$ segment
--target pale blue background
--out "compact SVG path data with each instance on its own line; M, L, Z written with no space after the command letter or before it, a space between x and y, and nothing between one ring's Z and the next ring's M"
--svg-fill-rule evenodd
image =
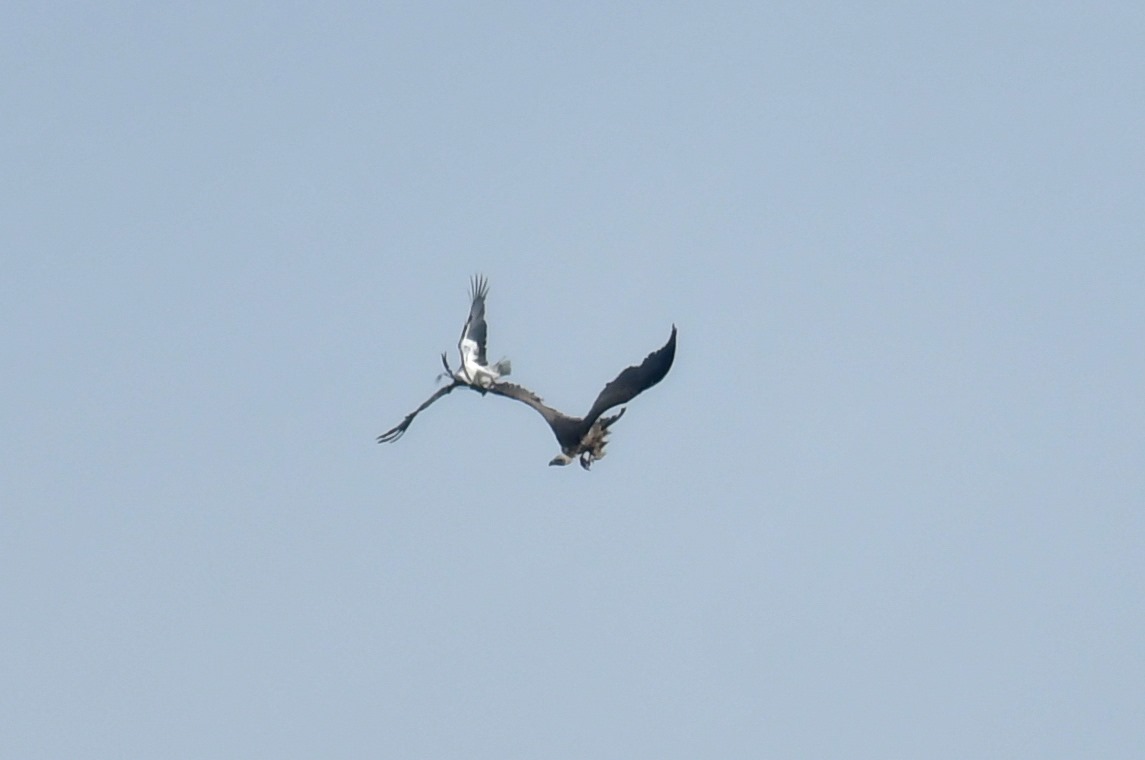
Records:
M14 3L0 11L2 449L0 453L0 756L7 758L1141 758L1145 753L1145 14L1142 3L359 3ZM424 414L402 441L382 448L372 440L431 393L440 350L454 351L473 271L490 276L490 355L512 357L516 377L568 412L582 413L606 381L680 329L677 363L665 381L633 404L593 473L545 466L558 448L540 417L521 404L457 392Z

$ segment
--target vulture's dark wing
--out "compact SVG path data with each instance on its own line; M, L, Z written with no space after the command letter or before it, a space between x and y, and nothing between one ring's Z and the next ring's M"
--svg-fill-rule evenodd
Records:
M627 367L613 380L604 387L584 419L585 423L591 423L608 409L627 402L662 380L666 375L673 364L676 346L676 328L674 324L670 337L665 345L648 355L640 365Z
M466 384L459 381L455 381L450 384L439 389L416 409L405 417L401 423L377 438L378 443L392 442L398 440L405 432L419 413L453 390Z
M494 382L488 387L488 392L508 398L514 399L526 404L540 413L549 425L561 446L568 445L570 436L574 444L578 437L575 432L580 421L570 417L544 403L538 395L528 389L515 384L504 382Z
M520 401L535 409L552 425L554 419L565 417L562 413L545 404L539 396L530 390L519 385L506 382L494 382L487 389L489 393Z
M475 355L477 363L482 366L487 366L486 350L487 326L485 319L485 301L488 291L488 282L482 275L475 275L471 280L471 309L459 341L459 350L464 358L468 354Z

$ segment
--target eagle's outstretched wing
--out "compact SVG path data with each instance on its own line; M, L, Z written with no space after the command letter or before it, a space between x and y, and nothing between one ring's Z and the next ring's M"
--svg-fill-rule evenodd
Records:
M485 299L488 293L488 283L483 275L475 275L471 280L471 306L469 315L460 337L458 347L465 364L470 356L474 356L477 364L481 366L487 366L486 348L487 332L487 324L485 318Z

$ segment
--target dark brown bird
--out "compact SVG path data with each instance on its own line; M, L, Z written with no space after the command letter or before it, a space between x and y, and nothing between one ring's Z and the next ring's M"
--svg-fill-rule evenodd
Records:
M608 410L628 402L663 379L673 364L676 346L676 328L674 324L670 337L665 345L648 355L639 366L629 366L604 387L586 415L581 418L571 417L543 403L542 399L530 390L508 382L494 382L485 389L490 393L521 401L539 412L551 428L561 448L561 453L549 462L550 465L566 465L578 458L582 467L588 471L594 461L603 457L609 429L625 413L626 409L607 417L601 416ZM450 388L438 392L443 396Z

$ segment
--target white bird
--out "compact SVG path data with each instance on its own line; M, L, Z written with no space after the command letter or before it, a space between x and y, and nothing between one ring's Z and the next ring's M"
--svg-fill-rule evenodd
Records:
M458 343L461 364L455 372L450 368L446 354L442 352L441 359L446 372L437 378L449 377L452 383L441 388L403 420L400 424L378 437L378 443L395 441L402 436L417 415L440 398L460 387L468 387L484 394L494 382L511 373L511 362L505 358L490 366L487 361L486 352L487 324L485 318L485 300L488 293L488 282L484 276L476 275L471 278L470 296L471 300L470 311Z
M487 324L485 320L485 301L488 291L488 281L481 275L476 275L471 280L470 296L471 300L470 313L459 340L458 347L461 358L461 363L456 373L452 373L455 379L468 384L486 388L501 377L511 373L511 363L504 358L491 366L487 363L486 348Z

